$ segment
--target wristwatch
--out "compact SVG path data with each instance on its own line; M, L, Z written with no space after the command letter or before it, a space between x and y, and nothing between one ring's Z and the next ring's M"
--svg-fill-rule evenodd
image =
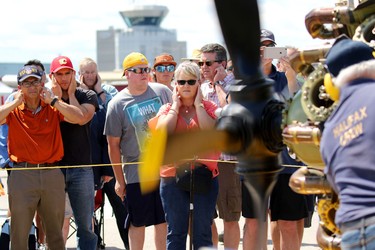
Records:
M50 104L50 106L52 106L53 107L58 100L58 97L54 97Z

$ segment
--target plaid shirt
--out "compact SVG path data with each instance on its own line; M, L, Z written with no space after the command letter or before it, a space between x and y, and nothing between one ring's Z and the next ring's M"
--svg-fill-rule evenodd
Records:
M219 99L216 92L214 87L210 82L206 81L201 86L202 93L204 98L208 100L213 101L219 108L220 106ZM234 75L231 73L226 76L221 83L223 88L226 94L227 93L228 95L229 91L230 85L234 83L234 79L235 79ZM237 160L236 156L229 155L222 153L220 157L220 160L230 161Z

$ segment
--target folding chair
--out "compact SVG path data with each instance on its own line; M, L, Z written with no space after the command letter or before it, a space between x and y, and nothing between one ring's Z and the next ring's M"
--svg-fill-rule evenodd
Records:
M68 239L73 235L75 234L77 230L75 222L74 217L71 217L70 220L70 224L69 222L70 227L69 234L67 238Z
M104 236L104 215L105 195L101 188L100 189L96 191L96 192L94 204L94 211L93 220L94 226L93 224L95 234L98 236L98 249L105 249ZM70 222L70 228L72 229L68 236L68 239L74 234L76 233L76 226L75 222L74 217L71 217Z
M96 191L95 201L94 214L94 230L98 237L98 245L99 249L105 249L104 236L104 211L105 199L105 195L102 189L100 189Z

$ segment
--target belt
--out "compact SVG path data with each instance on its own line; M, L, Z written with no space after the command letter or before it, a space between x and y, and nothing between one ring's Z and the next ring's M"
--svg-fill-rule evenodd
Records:
M375 215L372 215L370 216L356 220L344 223L340 226L340 231L343 233L349 231L358 229L370 226L371 225L375 224Z
M42 167L55 166L57 165L56 161L55 163L44 163L34 164L26 162L18 162L14 164L17 165L21 167L28 168L37 168Z

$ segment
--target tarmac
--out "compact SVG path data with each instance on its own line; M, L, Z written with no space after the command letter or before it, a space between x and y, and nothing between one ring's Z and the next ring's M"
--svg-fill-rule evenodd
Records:
M124 246L122 242L118 232L115 218L112 212L112 209L108 201L106 199L104 207L104 237L105 249L112 250L124 249ZM321 249L316 242L316 234L319 222L319 218L316 212L314 212L312 222L312 226L309 228L305 228L303 240L301 249L306 250L312 250ZM8 198L7 194L0 196L0 224L1 226L7 217L8 203ZM146 228L144 249L148 250L152 250L157 249L154 247L153 240L154 234L153 227ZM66 246L68 250L72 250L76 249L76 242L75 233L68 240ZM6 171L0 171L0 177L2 182L5 186L5 194L7 191L6 183L7 181L7 175ZM223 224L220 219L216 219L216 224L219 232L223 232ZM268 232L268 250L272 250L273 248L271 239ZM242 236L242 228L245 220L241 217L240 223L241 233L241 238ZM219 242L218 250L222 250L225 249L223 243ZM241 239L240 245L239 249L242 249L242 238ZM187 240L187 249L189 249L188 246L189 240Z

